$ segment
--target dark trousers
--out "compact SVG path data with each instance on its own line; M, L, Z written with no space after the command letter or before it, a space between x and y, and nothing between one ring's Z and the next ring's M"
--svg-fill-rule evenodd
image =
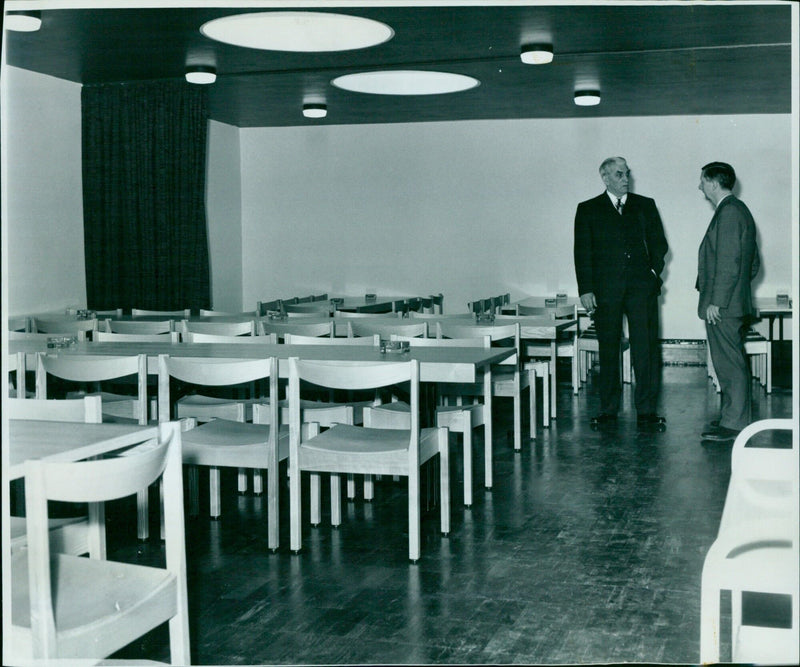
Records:
M661 380L661 357L658 333L658 298L650 284L628 285L618 298L599 300L594 318L598 341L600 367L599 388L601 413L615 414L619 411L621 394L620 369L620 350L623 314L628 322L630 347L635 377L635 388L634 397L636 410L639 414L656 413Z
M742 318L722 318L718 323L713 325L706 323L706 329L712 362L719 382L721 397L720 425L729 429L741 430L751 422L751 376L749 366L744 349L744 341L747 329Z

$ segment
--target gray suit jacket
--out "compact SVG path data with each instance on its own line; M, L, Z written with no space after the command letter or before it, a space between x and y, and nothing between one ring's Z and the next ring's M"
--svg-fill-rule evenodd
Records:
M751 280L757 275L760 265L754 220L747 206L733 195L729 195L719 203L699 249L697 287L699 291L698 316L705 320L707 307L712 304L719 306L721 317L741 317L753 314Z

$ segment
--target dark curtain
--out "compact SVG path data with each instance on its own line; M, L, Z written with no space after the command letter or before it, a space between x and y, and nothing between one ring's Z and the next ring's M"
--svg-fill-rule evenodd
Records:
M82 89L83 194L87 304L90 309L135 308L167 310L208 308L210 303L209 259L205 207L205 182L207 131L207 93L205 88L180 81L84 86Z

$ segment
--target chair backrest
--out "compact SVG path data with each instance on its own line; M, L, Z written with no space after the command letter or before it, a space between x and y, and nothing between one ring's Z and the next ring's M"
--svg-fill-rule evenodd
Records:
M175 328L174 320L168 318L156 320L118 320L106 319L103 329L107 332L115 333L138 334L164 334L173 332Z
M254 318L258 317L258 313L254 311L235 312L212 310L200 308L199 311L199 317L216 317L220 316L225 317L240 317L243 319Z
M394 313L397 302L391 303L381 302L383 303L374 303L362 305L356 307L356 312L363 313L381 314L382 313Z
M101 398L98 394L76 399L33 399L13 398L9 399L7 405L9 419L98 423L102 423L102 409Z
M428 324L425 320L411 322L407 321L396 321L392 322L352 320L348 324L348 336L351 337L369 336L377 334L384 340L388 340L392 334L427 337L428 333Z
M185 319L181 323L181 332L214 334L228 336L254 336L256 332L255 319L247 319L239 321L223 321L195 322Z
M131 313L132 317L153 316L163 316L173 318L188 319L191 315L190 309L176 310L151 310L132 308Z
M438 293L440 294L430 295L430 299L431 299L434 311L439 314L443 314L443 293Z
M159 430L159 437L147 439L137 446L126 450L124 455L94 460L67 462L44 459L25 461L26 510L28 555L30 618L30 635L34 658L60 657L54 607L53 591L58 589L50 580L64 574L51 567L50 542L48 516L48 501L99 503L129 496L146 489L161 477L163 484L166 568L175 579L179 609L186 609L186 573L181 446L181 435L179 423L164 424ZM149 609L136 607L137 618L147 624ZM178 645L173 643L173 656L180 660L188 660L188 645L180 658L174 652ZM106 576L103 564L100 560L97 570ZM101 595L101 591L85 591L84 595ZM153 613L164 616L162 607ZM104 643L114 646L112 640Z
M470 313L476 314L489 313L493 312L493 300L489 297L484 299L479 299L474 301L468 302L467 306Z
M323 294L318 294L313 296L313 301L328 301L328 294L326 293L321 293Z
M193 385L214 387L240 385L269 378L270 394L275 400L271 401L275 406L277 417L278 375L278 363L276 357L257 359L230 359L195 357L181 357L165 355L159 355L158 363L159 373L159 384L158 407L159 421L168 421L171 409L170 392L170 377Z
M258 325L258 335L262 336L268 333L274 333L280 338L287 334L315 337L325 337L332 338L334 335L334 322L331 318L328 322L293 322L289 324L284 323L276 325L264 320L259 320Z
M62 379L77 382L100 382L118 379L129 376L137 376L137 389L136 418L140 424L147 424L147 359L145 354L124 356L84 355L73 354L51 355L40 353L37 357L37 365L36 380L37 384L36 397L42 399L47 398L47 374L53 375Z
M434 312L416 311L411 311L408 313L409 319L426 319L430 320L441 319L442 315Z
M180 342L180 334L176 331L165 333L150 334L144 333L140 334L136 333L119 333L103 331L98 331L93 334L93 338L95 342L151 342L160 343L167 342L176 343Z
M473 347L488 348L492 345L490 336L480 336L460 338L444 338L440 337L432 338L423 338L406 336L393 334L390 339L393 341L408 341L411 347Z
M108 318L115 319L119 319L123 317L123 308L115 308L117 309L97 310L93 311L99 319Z
M297 297L296 302L296 304L300 304L309 303L313 302L315 296L311 295L307 295L309 296L301 297Z
M373 317L394 318L398 318L399 314L390 310L385 310L378 312L368 310L344 311L336 310L334 314L335 317L344 318L368 318Z
M376 334L370 336L345 338L341 337L318 337L287 333L284 336L284 343L288 345L333 345L380 346L380 336Z
M77 335L80 340L85 340L87 332L92 332L98 330L99 324L97 318L83 320L60 318L46 318L34 317L32 326L35 332L42 333Z
M256 316L261 317L266 316L269 311L280 311L282 308L282 302L279 298L275 300L267 301L258 301L256 309Z
M311 297L307 297L308 301L302 301L296 304L288 304L284 306L284 311L288 314L313 314L317 315L322 314L328 314L330 311L330 304L326 301L313 301Z
M202 333L189 332L180 334L183 343L220 343L243 344L277 344L278 340L276 334L268 334L261 336L231 336Z
M499 364L503 365L517 365L519 361L520 341L520 326L518 322L507 324L489 324L485 325L463 324L465 325L438 321L437 326L437 337L454 338L464 338L489 336L492 343L509 342L516 348L516 354L509 357Z

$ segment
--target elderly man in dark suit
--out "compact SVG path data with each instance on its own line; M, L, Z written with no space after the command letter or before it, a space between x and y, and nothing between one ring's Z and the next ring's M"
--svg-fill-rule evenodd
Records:
M716 209L699 249L697 287L699 291L698 316L705 321L712 362L717 375L722 396L720 419L711 423L710 427L702 434L702 439L720 442L732 441L741 429L750 422L750 372L744 349L745 336L754 310L752 305L751 282L760 268L754 220L747 206L731 193L737 179L733 167L723 162L712 162L702 168L699 188Z
M627 318L636 386L634 395L638 427L663 430L666 420L656 413L661 375L661 361L659 341L658 297L661 284L660 277L668 247L660 217L653 199L628 192L630 174L625 158L612 157L603 161L599 170L607 191L578 205L575 218L574 256L578 289L582 305L594 319L598 339L600 370L599 382L600 414L592 419L592 426L615 426L621 398L620 369L620 349L623 315Z

